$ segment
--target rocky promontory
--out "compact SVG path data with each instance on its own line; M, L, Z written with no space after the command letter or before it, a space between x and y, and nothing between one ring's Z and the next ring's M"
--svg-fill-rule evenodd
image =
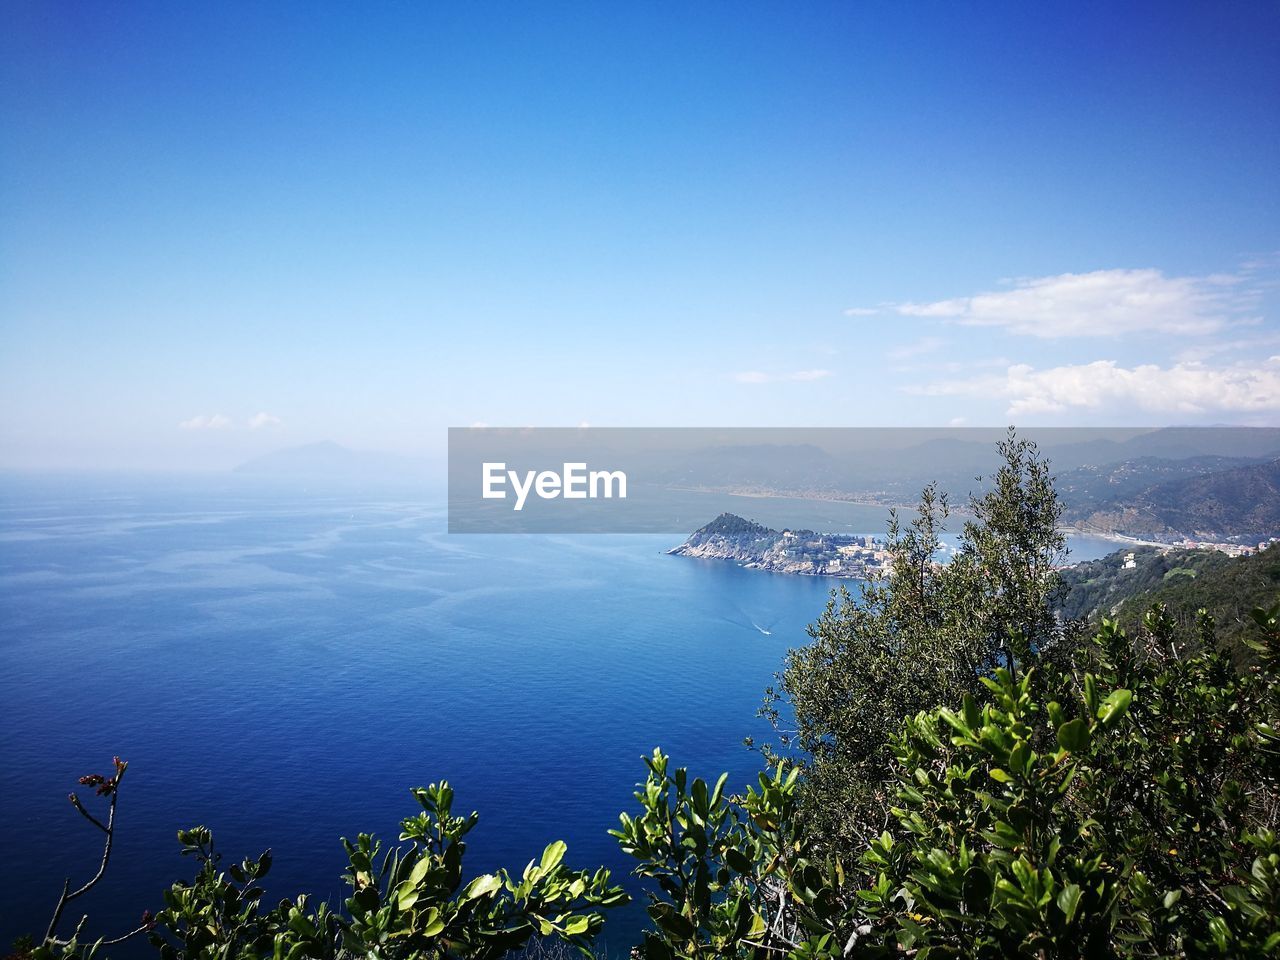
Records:
M683 543L670 550L669 554L699 558L733 561L746 568L767 570L778 573L864 579L884 566L888 559L881 543L870 537L839 534L822 534L809 530L775 530L730 513L724 513L695 532Z

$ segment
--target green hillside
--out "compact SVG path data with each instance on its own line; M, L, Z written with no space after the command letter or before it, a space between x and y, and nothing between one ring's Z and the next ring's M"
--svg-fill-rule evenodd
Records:
M1239 640L1248 628L1250 609L1269 606L1280 596L1280 546L1248 556L1234 558L1217 551L1193 549L1161 550L1149 547L1121 550L1099 560L1081 563L1063 572L1063 595L1059 602L1064 617L1095 623L1103 617L1118 620L1123 627L1133 628L1154 602L1165 603L1178 625L1190 626L1198 609L1206 609L1217 619L1219 637L1239 658L1247 656ZM1136 566L1125 569L1125 557L1132 553Z

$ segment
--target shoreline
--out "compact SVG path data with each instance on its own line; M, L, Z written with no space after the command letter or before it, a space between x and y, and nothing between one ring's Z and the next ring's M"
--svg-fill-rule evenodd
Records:
M1157 547L1163 549L1177 549L1183 544L1160 541L1144 540L1119 533L1095 531L1071 526L1058 528L1059 532L1069 536L1073 535L1090 537L1097 539L1124 545Z

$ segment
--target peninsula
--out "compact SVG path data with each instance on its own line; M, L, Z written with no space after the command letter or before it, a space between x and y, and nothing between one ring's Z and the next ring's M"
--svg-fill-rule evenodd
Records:
M821 534L808 530L775 530L729 513L724 513L696 531L682 544L668 551L672 555L734 561L743 567L781 573L856 579L865 579L884 568L889 559L883 543L870 537L838 534Z

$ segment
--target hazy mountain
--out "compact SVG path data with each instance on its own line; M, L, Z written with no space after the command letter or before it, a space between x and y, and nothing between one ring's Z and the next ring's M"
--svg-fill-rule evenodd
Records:
M1066 519L1087 530L1166 541L1186 538L1209 541L1257 542L1280 534L1280 459L1191 475L1185 475L1149 484L1137 490L1100 500L1087 500L1077 507L1069 495L1064 495L1068 508ZM1168 467L1168 471L1193 470L1199 463L1189 465L1185 462ZM1130 485L1140 483L1136 477L1127 481Z
M1092 465L1058 473L1055 478L1057 490L1068 506L1069 518L1079 518L1126 498L1132 498L1158 485L1264 462L1274 458L1252 458L1209 456L1198 456L1179 460L1151 457L1144 457L1096 466Z
M359 481L413 479L423 473L422 465L412 459L384 452L353 450L329 440L280 450L254 458L235 467L233 472L269 477L318 480Z

